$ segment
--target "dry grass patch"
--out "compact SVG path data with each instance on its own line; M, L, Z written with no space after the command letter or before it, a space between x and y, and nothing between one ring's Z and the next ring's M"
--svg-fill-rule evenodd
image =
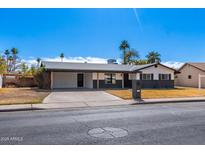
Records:
M51 92L47 90L42 90L35 88L3 88L1 89L0 90L0 105L4 105L19 104L28 104L41 103L44 98Z
M205 89L202 89L200 90L196 88L189 88L177 87L179 88L171 89L150 89L142 90L142 98L145 99L163 98L172 98L189 97L200 97L205 96ZM130 90L107 90L106 92L124 99L132 99L132 91Z
M4 93L8 93L9 91L9 89L7 88L0 88L0 95Z

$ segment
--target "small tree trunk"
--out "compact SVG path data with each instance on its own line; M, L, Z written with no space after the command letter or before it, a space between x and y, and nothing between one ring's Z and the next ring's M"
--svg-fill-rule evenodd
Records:
M123 64L126 64L126 56L125 58L126 54L126 51L124 49L123 54Z

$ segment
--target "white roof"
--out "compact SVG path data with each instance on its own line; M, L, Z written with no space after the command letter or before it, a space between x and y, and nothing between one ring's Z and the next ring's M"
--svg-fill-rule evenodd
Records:
M54 62L44 61L42 62L45 67L46 70L64 71L97 71L101 72L99 71L122 72L137 72L137 71L142 69L156 64L157 63L142 65L132 65L114 64L102 64L84 63L79 63L61 62Z

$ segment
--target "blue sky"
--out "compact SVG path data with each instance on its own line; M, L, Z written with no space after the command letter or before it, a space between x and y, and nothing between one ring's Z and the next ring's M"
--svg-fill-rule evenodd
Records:
M0 28L0 51L14 47L18 48L22 59L30 59L38 57L45 57L56 58L62 51L66 57L87 57L114 58L118 59L121 55L118 47L121 41L125 39L129 42L131 47L139 51L140 57L144 58L148 51L154 50L159 52L163 61L175 61L179 62L196 61L205 61L205 9L136 9L136 15L133 9L0 9L0 17L1 21Z

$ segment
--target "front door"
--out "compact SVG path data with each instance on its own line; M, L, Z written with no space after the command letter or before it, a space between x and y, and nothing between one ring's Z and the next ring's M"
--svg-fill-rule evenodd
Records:
M80 73L82 74L77 74L77 86L79 87L83 87L84 85L84 74Z
M128 73L124 73L124 88L128 88L129 84L129 77Z
M133 81L129 80L129 74L128 73L124 73L124 88L131 88L132 86L132 82Z

